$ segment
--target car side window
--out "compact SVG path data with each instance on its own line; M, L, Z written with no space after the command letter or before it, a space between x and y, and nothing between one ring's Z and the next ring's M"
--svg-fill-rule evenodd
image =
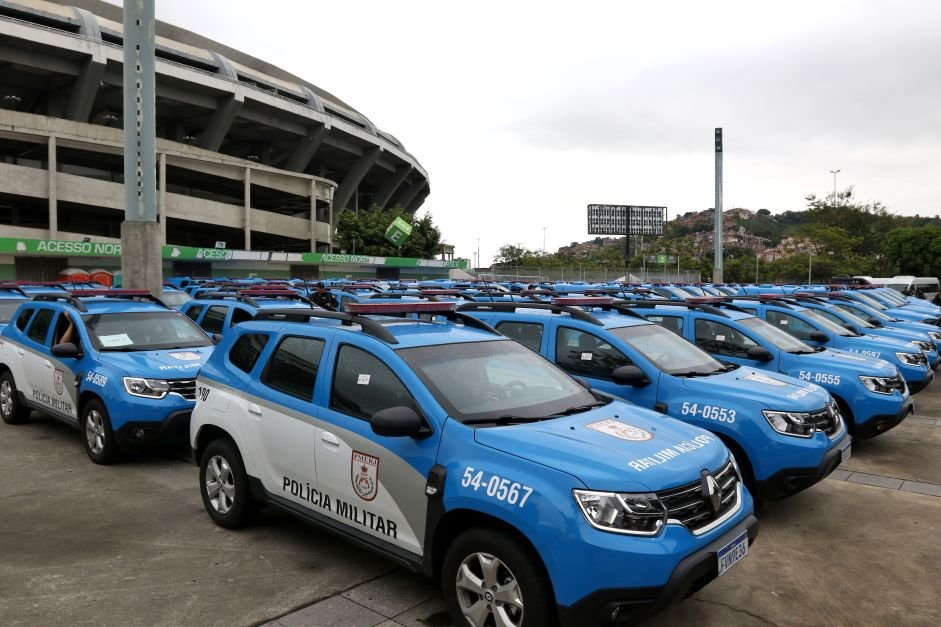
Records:
M221 333L223 331L225 319L228 312L228 307L219 305L209 307L200 325L207 334Z
M261 382L269 387L308 402L312 401L316 377L323 352L324 341L316 338L289 336L283 339L272 354L264 371L261 376Z
M817 332L817 329L800 319L790 314L777 311L767 311L767 321L782 330L801 340L810 340L810 334Z
M49 332L54 313L52 309L40 309L37 313L32 322L27 333L28 338L40 344L44 344Z
M232 313L231 324L233 326L246 321L252 320L254 316L249 312L245 310L238 308L234 308Z
M342 345L339 351L333 379L330 402L330 407L336 411L367 420L378 411L392 407L403 406L413 409L417 414L422 415L417 405L405 386L387 365L377 358L363 350L350 345Z
M534 323L507 321L504 321L497 324L495 328L502 334L519 342L528 348L538 353L540 351L544 326L538 323Z
M748 307L740 306L743 311L752 315L757 316L757 309Z
M557 332L556 349L556 363L565 370L574 375L606 380L610 380L612 371L619 367L632 364L631 360L605 340L593 334L568 327L560 327Z
M194 305L187 309L186 314L191 320L196 321L204 307L203 305Z
M20 331L24 331L32 315L35 310L34 308L24 308L21 312L17 318L15 325Z
M233 345L229 352L228 356L230 361L234 366L247 373L251 372L265 346L266 346L269 336L265 334L246 334L239 338Z
M705 351L714 354L726 356L743 358L747 356L747 349L759 345L746 335L722 323L701 319L695 321L696 344Z
M683 318L676 316L656 315L658 316L646 316L647 319L665 328L682 337L683 333Z

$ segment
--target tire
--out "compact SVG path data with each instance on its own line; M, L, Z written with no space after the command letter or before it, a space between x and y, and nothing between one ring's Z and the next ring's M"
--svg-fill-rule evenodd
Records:
M14 425L18 424L22 424L28 421L31 412L30 408L20 404L17 390L12 373L7 371L0 374L0 417L5 423Z
M510 535L492 529L476 528L461 533L445 551L442 570L442 593L454 625L481 627L497 624L534 627L557 624L557 611L552 590L538 557L530 549ZM504 622L494 622L498 611Z
M252 497L242 459L235 444L229 439L217 439L209 444L201 457L199 477L201 496L207 512L216 524L226 528L235 529L243 526L251 520L257 510L257 505Z
M92 462L102 465L110 465L120 460L120 450L113 431L109 414L104 404L99 399L91 399L82 407L79 427L82 433L83 445L88 456Z

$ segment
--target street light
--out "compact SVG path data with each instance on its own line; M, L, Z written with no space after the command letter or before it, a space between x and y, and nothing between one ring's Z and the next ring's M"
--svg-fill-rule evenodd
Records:
M834 170L830 170L830 173L833 174L834 181L833 188L833 200L834 206L836 206L837 196L837 174L842 171L839 169Z
M542 250L544 256L546 253L546 227L542 227L543 233L543 243Z
M477 272L477 279L479 279L481 262L480 255L480 238L477 238L477 260L476 264Z

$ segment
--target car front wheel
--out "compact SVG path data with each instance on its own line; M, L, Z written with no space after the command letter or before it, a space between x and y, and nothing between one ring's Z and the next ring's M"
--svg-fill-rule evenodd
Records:
M247 477L241 457L234 443L227 439L218 439L209 444L201 457L199 478L202 500L209 515L218 525L228 528L239 528L249 521L256 508L255 502L250 493Z
M30 409L24 406L20 403L16 387L12 373L8 371L0 375L0 416L6 424L20 424L24 423L29 419Z
M83 434L83 444L88 457L96 464L107 465L117 462L120 456L120 451L113 432L109 414L103 403L96 398L87 402L84 406L81 413L81 427Z

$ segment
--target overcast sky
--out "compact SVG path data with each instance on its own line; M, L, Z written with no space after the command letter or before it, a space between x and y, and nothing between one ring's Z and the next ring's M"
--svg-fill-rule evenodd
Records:
M801 209L807 193L826 194L833 188L831 169L840 169L838 187L853 185L860 201L880 200L896 213L932 215L941 210L941 70L941 3L930 1L653 2L537 1L344 0L330 3L305 0L157 0L157 17L269 61L337 95L401 141L429 172L432 192L424 204L460 256L471 259L479 237L484 264L506 242L542 249L544 226L547 249L587 239L585 209L588 203L667 205L672 215L714 206L713 127L725 127L725 207Z

